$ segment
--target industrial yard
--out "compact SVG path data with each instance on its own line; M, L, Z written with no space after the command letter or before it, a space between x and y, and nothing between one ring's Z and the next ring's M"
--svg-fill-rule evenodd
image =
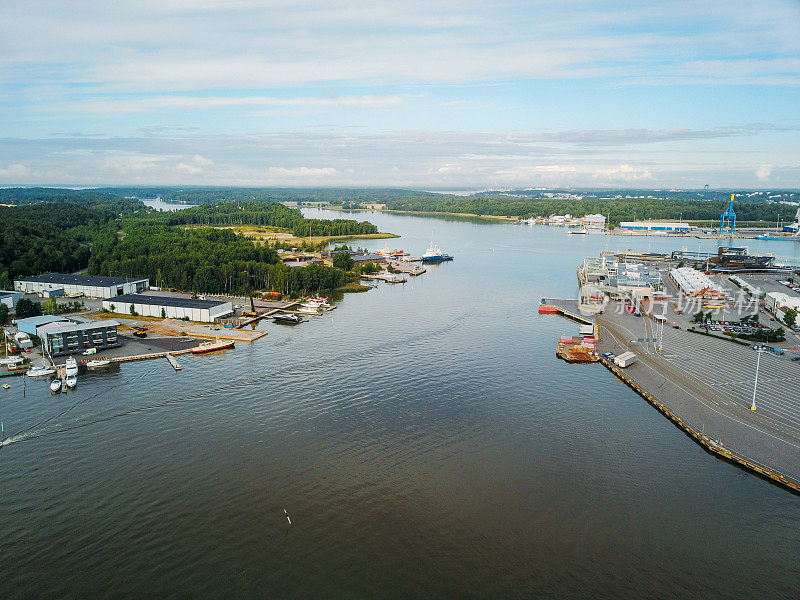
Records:
M691 255L681 250L668 255L630 252L602 253L600 258L585 258L577 272L582 291L578 300L543 299L538 312L560 314L581 323L594 325L594 336L572 338L587 351L596 351L597 359L707 449L796 491L800 491L800 391L796 385L800 374L800 334L794 320L800 305L800 281L793 266L776 265L771 257L750 255L746 248L721 248L717 255ZM559 350L566 338L559 339Z

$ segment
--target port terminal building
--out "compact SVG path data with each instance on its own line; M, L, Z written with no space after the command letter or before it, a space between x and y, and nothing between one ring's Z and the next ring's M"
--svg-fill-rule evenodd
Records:
M707 299L724 299L726 294L723 288L714 282L704 273L689 267L674 268L670 272L670 277L680 292L690 298Z
M187 318L192 321L205 322L212 322L216 320L234 314L231 301L204 300L188 298L156 295L132 294L125 294L104 299L102 303L104 309L115 313L130 313L132 308L138 315L179 319Z
M786 313L791 310L800 312L800 297L793 296L780 292L771 292L764 295L764 303L766 308L782 322Z
M61 295L76 297L84 296L95 298L106 298L131 293L139 293L149 288L149 279L142 279L124 278L75 274L48 273L48 274L19 278L14 281L14 289L19 292L26 293L34 293L42 296Z
M646 222L634 221L632 222L620 222L620 229L634 231L648 231L671 232L690 232L694 227L686 223L674 222Z

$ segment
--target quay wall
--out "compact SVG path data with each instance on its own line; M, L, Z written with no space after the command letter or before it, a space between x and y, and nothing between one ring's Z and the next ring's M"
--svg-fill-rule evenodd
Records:
M800 496L800 482L785 475L780 472L730 450L716 440L699 431L657 398L640 386L611 361L601 355L600 362L618 378L636 392L680 429L707 451L746 470L756 474Z

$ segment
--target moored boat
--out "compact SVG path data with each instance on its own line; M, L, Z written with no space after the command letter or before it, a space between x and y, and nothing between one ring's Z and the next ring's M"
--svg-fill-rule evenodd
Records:
M315 306L303 304L297 311L304 314L310 314L319 315L319 308Z
M453 256L445 254L443 254L440 248L432 243L430 246L422 256L421 259L423 263L435 263L453 260Z
M192 354L198 354L216 351L235 347L235 342L232 340L216 340L218 341L205 342L192 349Z
M302 323L304 320L299 315L291 314L278 314L273 316L273 320L277 323L288 324L292 325Z
M68 377L72 376L76 376L78 372L78 367L76 359L71 356L65 361L65 372Z
M65 378L64 383L65 383L67 387L71 389L76 387L77 383L77 379L75 375L69 375Z
M62 383L61 379L55 378L50 384L50 386L51 392L56 393L60 391L62 387Z
M35 377L51 375L55 373L55 369L45 366L35 366L28 369L26 373L27 377Z
M109 365L111 361L107 359L95 359L86 363L87 368L97 368Z

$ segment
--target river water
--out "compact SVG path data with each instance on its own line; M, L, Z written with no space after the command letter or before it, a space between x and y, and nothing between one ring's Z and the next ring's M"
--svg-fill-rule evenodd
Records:
M0 414L9 443L0 450L0 598L30 598L796 598L800 587L800 499L709 455L598 365L567 365L553 357L557 335L577 332L574 322L536 314L540 296L576 296L575 268L581 257L609 249L672 250L680 240L567 235L563 229L377 213L356 213L403 238L360 243L373 249L389 244L421 254L432 239L456 259L404 284L346 296L335 311L295 328L263 323L269 336L218 356L180 357L181 373L162 360L125 364L115 373L81 375L76 391L52 397L45 381L30 380L24 398L19 378L1 395ZM794 259L794 243L768 249ZM342 214L308 209L308 215L328 217Z

